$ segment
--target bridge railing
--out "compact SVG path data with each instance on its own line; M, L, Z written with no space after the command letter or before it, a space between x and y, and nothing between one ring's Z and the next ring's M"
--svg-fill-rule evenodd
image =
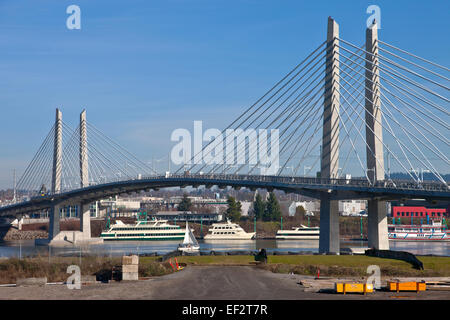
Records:
M408 180L392 180L376 181L375 183L371 183L366 179L362 178L342 179L334 179L310 177L271 176L257 175L229 174L194 174L186 173L184 174L173 174L169 176L158 176L144 177L144 179L163 179L167 178L176 179L187 179L185 178L202 180L243 181L247 181L269 183L298 184L325 186L354 186L368 188L383 188L419 190L438 191L448 191L449 187L440 182L423 182L419 183Z
M240 182L245 181L273 185L277 184L314 186L324 188L328 187L332 188L338 186L344 186L377 189L386 189L407 190L418 191L416 190L448 192L450 187L440 182L423 182L419 183L408 180L392 180L378 181L374 183L370 183L367 179L362 178L342 179L333 179L309 177L273 176L237 174L202 174L196 173L194 174L186 173L184 174L158 175L136 177L135 179L122 180L120 179L113 179L105 183L92 183L88 188L94 188L100 185L105 185L119 183L126 183L131 181L148 180L168 180L179 179L196 180L194 184L226 184L227 181L233 181ZM32 195L31 192L28 196L29 199L39 198L42 195ZM61 190L61 193L66 193L74 190ZM12 205L8 203L0 206L0 207Z

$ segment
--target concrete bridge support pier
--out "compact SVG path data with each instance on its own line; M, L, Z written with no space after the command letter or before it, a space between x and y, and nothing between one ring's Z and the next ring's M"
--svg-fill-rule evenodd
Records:
M327 195L323 195L320 200L320 227L319 250L320 253L324 253L339 254L340 250L339 220L338 201L334 200L330 200Z
M325 86L324 99L323 124L322 154L321 161L321 178L330 179L338 178L339 156L339 118L340 96L339 69L339 39L339 26L330 16L328 20L327 37ZM340 249L339 236L339 224L338 201L331 200L328 193L324 193L321 197L320 212L320 229L319 252L324 253L339 254Z
M60 212L61 206L59 205L54 205L50 211L49 220L48 243L49 242L51 242L60 232Z
M83 235L83 239L86 240L91 238L91 227L90 208L89 204L81 204L80 207L80 230Z
M389 245L387 224L386 205L386 201L370 200L368 202L368 248L375 248L381 250L389 250Z

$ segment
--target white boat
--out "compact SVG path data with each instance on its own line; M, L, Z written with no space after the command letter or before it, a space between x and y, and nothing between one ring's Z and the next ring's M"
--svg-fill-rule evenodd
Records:
M145 240L156 241L182 240L185 232L180 226L167 224L167 220L143 220L139 221L135 224L124 224L121 220L116 220L116 223L111 226L108 230L101 233L100 237L107 241L116 241L120 240L137 241Z
M212 224L212 227L208 231L207 235L204 236L204 240L250 240L254 238L256 233L248 233L243 230L238 224L228 221L225 223L220 223Z
M186 222L186 229L184 238L183 243L179 245L178 250L181 251L190 253L199 252L200 247L192 231L188 226L188 222Z
M413 225L391 224L388 225L388 236L389 240L398 241L450 241L450 232L446 230L445 226L442 221L436 220L432 220L431 224Z
M278 230L276 235L276 239L279 240L319 240L320 232L320 228L318 227L309 227L302 225L299 226L301 227L293 227L292 230Z

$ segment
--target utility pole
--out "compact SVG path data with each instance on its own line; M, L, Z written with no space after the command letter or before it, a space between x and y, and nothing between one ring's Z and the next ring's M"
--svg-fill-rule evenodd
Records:
M16 169L14 169L13 172L13 203L17 202L16 201Z
M168 171L170 174L171 167L170 169L171 165L170 152L169 154L168 152Z
M156 171L154 165L154 157L152 154L152 165L153 173L156 174Z
M390 157L389 146L387 146L387 151L386 149L387 155L387 164L388 168L387 169L388 177L389 181L391 178L390 163Z

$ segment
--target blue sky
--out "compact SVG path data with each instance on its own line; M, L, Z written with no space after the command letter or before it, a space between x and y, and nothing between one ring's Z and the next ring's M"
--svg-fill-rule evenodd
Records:
M193 120L203 120L205 127L223 128L312 50L325 40L327 16L331 16L339 22L341 37L356 43L363 43L367 7L373 3L381 7L381 39L444 65L449 65L448 22L450 7L449 1L355 1L195 0L94 0L0 0L0 189L12 186L12 170L16 168L20 176L52 125L56 106L61 108L64 121L75 127L82 109L86 107L88 120L143 160L165 157L174 143L170 141L170 133L177 128L192 128ZM81 8L81 30L67 30L66 25L66 7L74 3Z

